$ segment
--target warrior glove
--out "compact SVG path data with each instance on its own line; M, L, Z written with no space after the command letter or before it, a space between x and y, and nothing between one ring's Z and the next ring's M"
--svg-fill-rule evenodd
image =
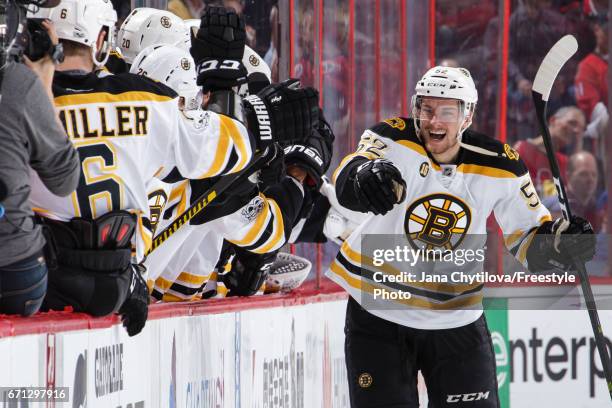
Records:
M255 95L251 95L243 100L244 116L247 122L247 126L257 140L259 150L274 142L278 142L282 145L297 143L302 143L310 137L314 128L318 126L319 121L318 92L312 88L299 88L299 80L288 80L281 83L270 85Z
M406 198L406 185L399 170L389 161L385 159L378 159L374 160L370 160L360 165L357 169L354 180L354 187L356 195L360 203L367 211L371 211L376 215L385 214L393 208L395 204L401 203Z

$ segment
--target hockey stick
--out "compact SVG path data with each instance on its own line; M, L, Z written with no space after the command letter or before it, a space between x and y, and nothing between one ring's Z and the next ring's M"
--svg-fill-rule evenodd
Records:
M221 194L229 188L239 182L243 181L277 157L281 148L277 143L273 143L266 148L263 152L255 156L247 167L238 173L222 177L209 189L203 193L181 214L167 227L154 237L151 247L144 256L147 256L171 237L180 228L191 220Z
M562 181L551 138L547 124L546 115L547 102L554 82L563 65L576 53L578 46L576 39L571 35L566 35L557 42L546 55L539 68L533 83L532 94L539 123L545 147L564 220L570 221L572 214L569 205L564 185ZM597 347L611 399L612 399L612 370L610 366L610 359L592 290L584 263L580 260L572 259L581 280L581 286L587 307Z

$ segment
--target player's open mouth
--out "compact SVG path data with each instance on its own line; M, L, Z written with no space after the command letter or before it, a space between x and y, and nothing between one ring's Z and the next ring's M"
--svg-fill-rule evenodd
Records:
M446 131L430 131L429 134L430 139L433 140L439 140L437 141L444 139L445 135L446 135Z

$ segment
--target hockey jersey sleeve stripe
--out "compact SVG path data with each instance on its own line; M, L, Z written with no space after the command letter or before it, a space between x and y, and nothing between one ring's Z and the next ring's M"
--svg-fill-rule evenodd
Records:
M104 92L73 94L59 96L54 98L55 107L100 103L129 102L141 102L148 101L165 102L175 99L167 95L161 95L149 92L141 91L132 91L115 94Z
M269 205L264 205L264 209L257 217L253 226L241 240L228 240L236 245L241 246L246 246L251 245L255 241L262 231L262 227L268 219L270 215L270 210ZM260 193L260 197L266 201L266 197L261 194Z
M229 153L231 151L230 146L231 135L223 125L221 121L219 132L219 138L213 162L210 168L198 178L203 179L218 175L221 171L223 167L224 163L226 163L228 159Z
M526 236L521 242L518 248L518 252L516 257L521 264L527 267L526 258L528 249L535 236L537 231L537 227L534 227Z
M359 153L353 153L346 156L341 162L338 167L334 172L332 176L332 182L335 183L340 172L356 157L362 157L371 160L375 160L377 157L373 154L365 152L361 152Z
M525 230L519 229L508 235L504 238L504 242L507 249L510 250L520 243L521 238L524 238L527 234ZM549 221L552 219L550 215L543 215L539 220L538 224L540 225L547 221Z
M243 169L250 160L253 154L247 149L244 138L246 136L244 135L240 132L233 119L230 118L223 115L218 115L220 116L222 132L227 132L230 136L234 145L237 149L240 159L237 165L233 167L229 173L237 172ZM246 137L248 138L248 134Z
M280 209L277 203L272 199L268 198L267 200L272 207L272 211L274 214L273 234L271 239L262 247L256 248L250 251L261 254L270 252L271 251L277 249L284 244L284 223L282 214Z
M352 263L357 270L365 265L370 268L388 275L400 276L402 271L386 263L380 266L375 266L372 258L363 255L350 247L346 240L341 247L339 255L343 256ZM470 285L438 283L418 282L411 282L410 285L416 287L444 292L445 293L455 295L471 291L480 286L478 283Z
M464 308L468 308L480 304L482 300L482 293L480 292L468 297L456 299L446 302L438 304L425 300L417 298L391 300L392 302L399 303L411 307L415 307L432 310L454 310ZM352 277L337 260L333 260L329 270L342 282L337 282L345 287L342 283L343 282L350 287L348 288L353 296L360 296L360 292L364 291L372 295L374 294L374 289L389 289L374 285L360 279Z

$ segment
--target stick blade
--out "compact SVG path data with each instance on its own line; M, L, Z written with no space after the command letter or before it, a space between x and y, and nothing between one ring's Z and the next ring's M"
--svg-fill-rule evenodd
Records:
M547 101L549 97L553 84L558 74L563 66L576 52L578 48L578 44L576 38L572 35L566 35L559 40L548 52L538 70L532 86L532 90L542 95L542 100Z

